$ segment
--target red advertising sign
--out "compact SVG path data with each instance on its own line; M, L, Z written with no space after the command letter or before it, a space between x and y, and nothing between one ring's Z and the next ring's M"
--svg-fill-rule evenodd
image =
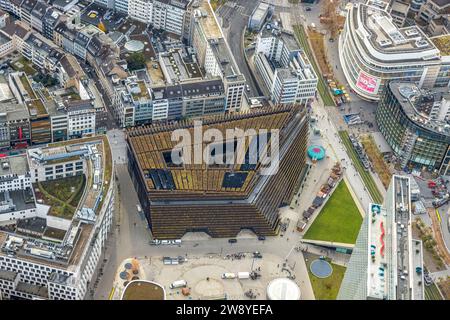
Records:
M372 77L362 72L359 75L357 83L357 87L369 93L376 93L376 90L378 90L378 78Z

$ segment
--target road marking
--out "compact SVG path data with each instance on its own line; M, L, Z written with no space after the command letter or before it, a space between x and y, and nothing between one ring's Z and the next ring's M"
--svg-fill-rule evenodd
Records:
M438 218L440 224L441 222L441 217L437 208L435 209L436 213L436 214Z
M109 297L109 300L112 300L113 294L114 296L115 288L114 286L111 290Z

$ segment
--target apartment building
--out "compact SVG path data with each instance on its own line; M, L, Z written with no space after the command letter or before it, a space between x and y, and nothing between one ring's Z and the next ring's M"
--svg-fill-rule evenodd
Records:
M25 147L31 143L31 133L28 109L24 104L15 104L2 102L0 105L0 148L6 148Z
M106 137L80 140L57 146L50 145L28 150L27 155L29 175L33 183L39 181L44 189L47 182L55 178L60 183L67 183L68 179L85 180L83 187L76 191L82 193L75 211L69 211L55 216L56 207L46 199L34 184L31 188L31 198L36 208L34 216L9 220L10 232L0 231L0 291L5 299L17 298L38 300L47 299L79 300L84 299L89 292L111 226L114 206L114 180L111 175L113 168L110 151L105 141ZM10 211L0 211L0 217L11 212ZM13 199L18 205L20 200Z
M224 84L226 95L226 104L225 111L230 112L239 111L244 101L243 97L245 84L245 78L239 70L227 42L223 35L221 28L217 21L216 17L208 1L197 1L193 7L193 29L189 41L196 51L199 64L203 66L208 74L220 77Z
M128 14L132 19L148 24L152 23L153 19L152 12L153 14L153 0L131 0L128 4Z

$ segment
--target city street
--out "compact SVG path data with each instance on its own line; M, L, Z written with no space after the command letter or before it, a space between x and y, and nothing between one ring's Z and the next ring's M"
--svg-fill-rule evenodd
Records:
M238 67L245 77L251 91L246 93L251 97L261 96L262 92L260 91L257 83L253 80L252 75L245 60L244 54L243 41L244 37L243 32L247 26L249 17L258 4L258 0L240 0L233 2L228 2L216 11L216 15L219 21L222 25L223 31ZM233 8L231 4L236 3L237 7Z
M151 237L145 218L137 213L136 206L138 199L125 164L126 152L126 146L122 130L116 130L108 132L113 150L113 158L116 164L116 173L119 191L117 198L117 207L115 227L109 239L105 256L108 260L104 271L104 275L101 279L94 298L101 299L108 299L117 267L123 259L130 257L194 255L207 254L211 253L223 255L240 252L249 252L258 251L262 253L271 253L287 259L290 266L295 265L297 277L304 299L313 299L313 294L302 253L294 249L301 237L301 233L295 231L297 220L301 218L301 212L310 205L311 194L315 194L320 189L320 183L326 179L329 169L337 161L341 161L346 168L345 174L354 192L359 198L360 206L365 210L371 200L339 139L336 128L322 103L315 101L312 106L317 119L317 126L321 131L322 137L312 136L311 142L323 145L326 149L329 159L316 165L306 180L305 188L291 210L287 207L280 210L282 219L290 218L290 222L284 236L269 237L264 241L258 241L256 235L250 236L246 232L237 237L238 242L233 244L228 243L228 239L212 239L205 235L197 234L186 235L183 239L183 244L179 246L151 246L149 242ZM219 15L223 16L227 37L230 41L230 46L241 69L244 73L249 71L242 54L240 45L236 45L236 36L241 34L241 28L247 24L248 15L253 11L254 6L247 5L246 10L219 9ZM252 94L256 88L251 85ZM246 74L247 80L252 78Z

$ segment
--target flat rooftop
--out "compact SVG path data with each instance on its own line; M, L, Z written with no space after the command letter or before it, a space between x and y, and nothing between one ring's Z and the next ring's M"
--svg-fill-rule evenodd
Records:
M187 195L199 195L208 196L207 192L212 195L229 194L235 193L240 195L246 192L250 182L255 176L257 165L248 164L239 162L235 164L209 164L205 171L206 164L195 164L191 158L191 164L179 165L172 158L172 150L176 143L171 140L172 131L180 127L180 123L161 127L153 126L129 129L127 133L127 140L138 162L140 170L147 187L147 191L160 195L164 192L167 197L177 193ZM291 118L290 108L270 108L252 111L248 113L235 115L231 117L217 116L204 119L203 124L203 129L216 128L225 133L228 128L239 128L245 131L256 126L269 130L283 127ZM225 139L217 142L217 146L222 145L222 151L218 150L223 157L228 157L226 150L233 145L234 141ZM246 142L246 158L249 154L250 145L257 142L256 136L251 136L251 142ZM193 131L193 122L182 126ZM212 148L210 153L216 155L216 149Z
M79 264L82 259L87 247L94 235L94 226L99 216L105 194L108 190L112 172L112 158L108 140L106 136L98 136L89 138L72 140L49 145L47 147L31 149L32 153L54 157L59 155L63 152L71 151L76 152L82 150L87 146L92 150L88 157L91 163L87 169L87 175L92 178L86 178L85 188L88 192L83 192L77 204L77 208L84 208L92 210L95 214L87 216L72 215L69 220L70 224L68 230L56 229L48 226L45 218L31 218L18 221L17 226L20 229L38 232L43 236L33 235L27 232L20 233L16 230L0 231L0 255L12 255L22 259L36 262L41 264L63 268ZM74 177L60 179L61 181L74 178ZM98 159L96 155L101 155ZM95 149L99 150L98 154Z
M390 89L408 118L418 126L422 128L440 135L444 140L450 140L450 131L446 122L435 120L430 118L425 107L435 102L441 101L443 97L450 99L450 93L444 88L434 88L430 91L426 91L419 88L414 84L407 82L390 82L389 85Z
M256 7L254 12L251 16L255 19L261 20L264 16L268 10L270 6L269 4L264 2L260 2L258 6Z
M97 3L93 2L87 6L82 10L81 17L81 21L88 24L92 25L96 27L99 25L100 21L105 25L107 31L114 31L118 30L121 24L123 24L126 19L126 14L118 12L111 12L107 17L106 14L109 9Z
M196 14L197 19L198 23L200 23L202 30L206 37L206 39L215 39L223 37L221 29L214 15L212 8L207 0L199 0L200 4L199 8L193 10L198 10Z
M283 41L284 45L291 51L300 51L301 49L293 33L290 32L286 30L274 26L270 23L266 24L267 27L269 24L272 28L268 29L265 27L261 30L261 34L262 38L268 38L273 37L278 38Z
M413 54L408 56L404 56L401 60L422 60L439 59L439 51L421 29L415 26L399 28L394 24L391 17L388 12L376 6L363 4L358 4L353 6L349 12L352 28L351 32L357 32L358 41L365 42L360 39L361 37L367 40L375 51L384 54ZM370 51L366 46L365 50L376 59L381 60L389 60L389 59ZM402 56L389 58L390 60L399 60ZM362 26L358 25L362 22Z
M412 300L410 288L412 288L412 283L411 278L415 270L410 270L411 264L410 247L411 245L411 217L409 179L408 177L394 176L394 199L395 207L394 218L395 228L393 228L392 232L396 232L396 242L394 246L397 249L394 252L396 260L397 272L397 282L396 295L397 300Z
M210 47L218 63L224 77L229 78L229 79L234 78L233 80L238 81L244 81L245 79L234 60L233 56L224 38L214 39L209 40Z
M0 75L0 102L2 102L0 105L0 109L3 102L8 101L13 99L14 97L8 84L8 82L5 77L4 75Z
M202 79L203 75L198 64L193 61L189 61L185 59L182 55L182 49L172 50L168 52L160 54L160 63L164 63L163 64L167 73L167 80L172 83L175 82L179 82L198 78Z
M368 239L369 248L368 255L368 282L367 293L368 297L376 299L383 299L389 295L389 289L390 281L389 277L392 272L393 265L388 261L390 260L389 253L386 253L387 247L390 243L386 243L388 238L387 231L390 227L388 225L386 209L379 204L375 204L371 203L369 206L369 217L370 221L368 231L369 232Z
M23 190L7 191L0 192L0 201L4 207L4 209L0 211L0 215L12 212L22 211L32 209L36 207L35 203L35 199L33 193L31 189L27 189Z
M29 171L29 167L26 155L18 155L16 156L11 156L3 158L0 158L0 177L2 176L15 174L20 175L24 175L28 173Z
M440 50L441 55L446 56L450 56L450 34L446 34L448 35L444 35L436 37L431 38L431 40L436 47Z

